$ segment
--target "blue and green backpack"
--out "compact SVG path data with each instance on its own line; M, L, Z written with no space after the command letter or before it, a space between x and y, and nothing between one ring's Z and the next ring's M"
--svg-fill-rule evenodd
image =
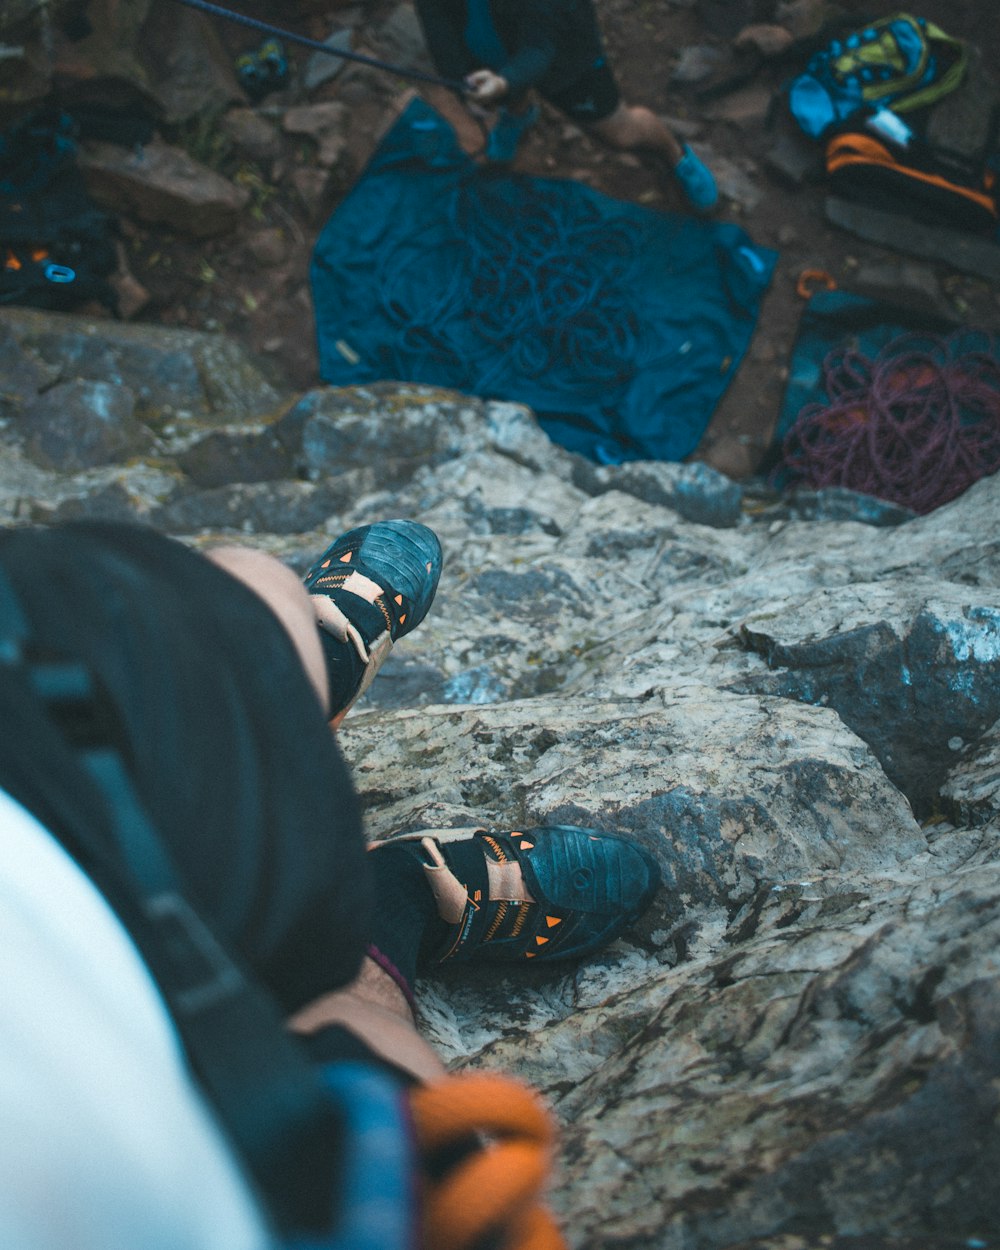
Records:
M933 104L960 84L969 58L966 45L926 19L899 13L876 21L835 41L812 57L804 72L790 83L788 93L790 110L803 131L815 138L865 108L886 107L898 113Z

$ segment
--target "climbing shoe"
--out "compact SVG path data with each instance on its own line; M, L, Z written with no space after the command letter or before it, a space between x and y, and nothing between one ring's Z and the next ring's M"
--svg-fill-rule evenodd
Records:
M453 962L506 962L577 959L607 944L633 924L649 906L661 879L657 863L649 853L629 840L594 829L555 825L505 833L476 830L437 830L396 836L371 849L405 847L420 863L433 894L441 921L425 937L417 967Z
M688 144L684 144L682 157L673 171L690 206L699 212L708 212L718 203L718 193L714 177L708 168L693 151Z
M526 132L538 120L539 110L537 106L532 106L520 113L513 113L503 107L500 111L497 120L488 137L485 152L487 159L494 163L510 163L515 159L521 139Z
M427 526L408 520L388 520L356 528L337 539L305 575L305 587L312 596L328 667L331 721L338 722L367 688L395 642L413 630L425 617L436 591L442 567L442 551L437 537Z

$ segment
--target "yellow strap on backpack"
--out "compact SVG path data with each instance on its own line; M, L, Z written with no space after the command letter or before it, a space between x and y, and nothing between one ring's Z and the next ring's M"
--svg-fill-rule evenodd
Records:
M922 90L918 90L893 101L891 106L894 112L908 111L936 101L958 87L965 73L968 62L968 46L964 41L948 35L945 31L931 21L925 21L924 30L928 40L956 51L956 58L948 67L942 75Z

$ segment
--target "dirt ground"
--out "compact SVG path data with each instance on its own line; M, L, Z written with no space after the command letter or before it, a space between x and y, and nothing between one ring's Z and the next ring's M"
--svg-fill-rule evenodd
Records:
M766 106L803 61L786 57L761 63L739 89L712 97L671 80L681 49L706 44L725 52L741 18L768 7L759 0L705 0L701 5L672 0L596 0L609 55L626 99L676 121L679 133L707 153L715 153L747 172L760 195L756 203L723 199L717 217L739 223L756 242L779 251L779 259L750 350L716 412L696 455L737 479L753 477L766 454L781 405L789 358L804 302L796 287L803 270L819 268L847 289L860 268L893 256L825 223L821 182L797 186L770 173L763 159L776 134ZM139 320L222 330L247 344L281 382L297 390L320 384L307 273L313 243L327 216L352 185L382 135L415 90L451 119L469 151L481 144L481 134L447 91L413 84L372 70L352 68L314 98L341 99L350 109L348 147L325 201L310 214L287 175L310 154L300 146L256 185L253 208L235 234L207 243L192 243L135 227L129 242L129 265L152 297ZM546 105L540 122L526 138L515 168L525 173L578 179L613 196L670 211L684 208L676 189L640 160L603 150ZM980 47L988 63L996 64L1000 43L994 0L930 0L916 11ZM990 284L937 265L933 270L953 313L967 323L1000 330L1000 306ZM290 29L319 40L338 27L345 10L316 11L305 5ZM284 242L280 263L263 266L249 243L269 227L280 230ZM860 22L899 10L897 0L846 1L839 8ZM234 57L256 41L252 31L222 22L219 32ZM376 29L393 4L382 0L365 7L359 33ZM243 3L240 11L274 22L274 6ZM309 50L290 43L287 47L297 72L303 71Z

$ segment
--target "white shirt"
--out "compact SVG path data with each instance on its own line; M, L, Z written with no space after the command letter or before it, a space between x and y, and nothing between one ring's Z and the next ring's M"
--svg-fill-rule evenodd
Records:
M0 1246L7 1250L265 1250L273 1245L257 1203L198 1088L189 1075L177 1035L157 989L131 939L98 890L61 847L26 810L0 790Z

